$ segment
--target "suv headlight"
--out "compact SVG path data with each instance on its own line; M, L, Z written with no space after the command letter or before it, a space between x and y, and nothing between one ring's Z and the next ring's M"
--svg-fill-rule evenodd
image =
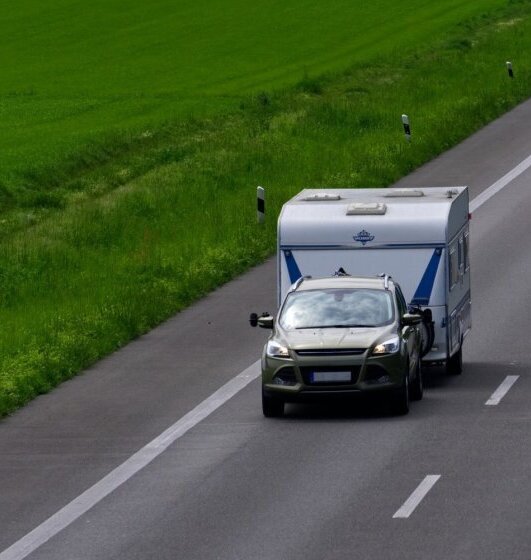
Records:
M373 355L377 355L390 354L398 352L400 345L398 336L394 336L394 337L387 340L375 346L372 352Z
M267 344L266 349L266 353L268 357L283 358L289 358L289 353L288 348L284 346L273 340L269 340Z

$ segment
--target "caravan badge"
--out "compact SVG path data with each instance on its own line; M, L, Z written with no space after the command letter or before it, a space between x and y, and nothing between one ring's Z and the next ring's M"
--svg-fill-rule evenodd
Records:
M363 230L353 237L354 240L362 243L364 247L368 242L373 241L375 237L365 230Z

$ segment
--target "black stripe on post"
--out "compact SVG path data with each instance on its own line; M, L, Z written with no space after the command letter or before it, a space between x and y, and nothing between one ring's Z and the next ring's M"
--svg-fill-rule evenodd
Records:
M506 65L509 77L512 78L514 78L513 67L512 69L512 64L509 60L508 62L507 60Z
M405 136L408 143L411 139L411 132L409 120L408 115L404 114L402 116L402 121L404 129Z
M264 223L265 219L265 189L259 185L257 188L257 215L258 223Z

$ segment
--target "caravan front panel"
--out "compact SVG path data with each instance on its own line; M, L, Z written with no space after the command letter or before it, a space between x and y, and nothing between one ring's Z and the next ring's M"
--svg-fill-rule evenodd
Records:
M437 356L431 355L430 360L445 359L447 347L445 324L446 316L446 253L443 246L389 248L385 249L350 249L295 247L280 247L279 255L280 287L279 297L282 301L292 284L302 276L322 277L331 276L341 268L347 273L354 276L373 276L383 273L389 273L401 286L407 303L424 307L430 307L437 327L434 345L437 349Z

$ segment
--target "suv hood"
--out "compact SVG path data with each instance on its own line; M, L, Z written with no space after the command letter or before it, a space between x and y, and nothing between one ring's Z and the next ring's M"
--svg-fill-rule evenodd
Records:
M290 348L294 350L325 349L365 349L381 341L386 338L396 334L392 324L381 327L339 328L324 328L302 329L289 331L279 330L273 338L277 340L282 341Z

